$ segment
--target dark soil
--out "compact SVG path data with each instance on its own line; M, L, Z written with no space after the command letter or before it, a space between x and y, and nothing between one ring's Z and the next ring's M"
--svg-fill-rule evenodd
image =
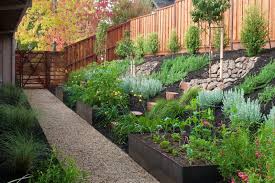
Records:
M187 167L187 166L206 165L210 165L203 161L194 161L190 162L186 157L186 153L183 151L179 150L179 142L174 142L170 134L165 136L165 140L168 140L173 149L178 149L179 153L179 155L178 156L174 156L170 153L169 152L165 152L165 150L161 149L159 144L154 143L150 134L143 134L145 135L141 135L141 137L142 141L149 145L151 147L165 156L170 157L168 158L172 159L178 163L182 166Z

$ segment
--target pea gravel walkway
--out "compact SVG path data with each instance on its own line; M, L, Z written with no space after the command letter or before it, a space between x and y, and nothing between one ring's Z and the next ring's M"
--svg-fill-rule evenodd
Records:
M91 174L91 182L96 183L158 183L155 179L136 163L125 153L96 130L65 105L47 90L24 90L27 96L30 104L34 110L38 111L39 116L38 120L51 146L55 146L58 150L69 156L73 157L76 161L79 167Z

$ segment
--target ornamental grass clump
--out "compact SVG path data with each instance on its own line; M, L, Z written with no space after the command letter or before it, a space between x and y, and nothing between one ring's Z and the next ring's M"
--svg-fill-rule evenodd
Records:
M212 91L202 91L198 93L197 99L199 106L203 109L205 109L211 107L215 107L222 103L223 97L223 91L221 90L214 90Z
M186 77L188 73L198 70L204 67L209 63L207 57L203 56L181 56L173 59L171 59L165 60L161 67L160 71L152 74L152 77L161 81L163 85L167 86L168 85L182 80Z
M179 101L173 100L168 100L170 101L164 100L158 100L156 105L153 108L148 114L148 117L151 119L164 119L169 118L174 119L179 118L183 115L185 110L184 108Z
M1 87L0 88L0 106L1 104L4 105L26 105L27 103L27 99L23 92L21 88L18 88L14 86L10 85L5 85Z
M263 90L264 91L258 94L259 98L259 100L260 102L265 104L275 99L275 87L273 86L268 86Z
M88 173L84 172L78 168L74 160L71 159L66 157L61 161L57 161L57 155L59 155L55 152L53 152L50 158L46 162L47 164L45 170L39 170L35 173L33 177L29 182L30 183L55 183L53 182L60 183L88 183L87 174Z
M240 89L243 89L245 94L250 94L255 91L261 89L265 88L274 78L275 80L275 63L273 59L270 63L263 67L263 69L256 75L252 75L250 76L245 78L245 81L241 84L239 86Z
M3 128L3 131L10 131L14 130L25 131L25 132L31 130L37 124L36 121L36 113L30 109L27 109L21 106L20 106L0 105L0 125L2 130Z
M181 104L182 103L184 105L185 105L189 104L191 100L197 97L199 93L202 89L198 87L193 87L189 89L185 92L183 94L180 98L179 100Z
M16 132L12 133L8 133L3 135L0 142L0 149L2 153L3 151L4 158L5 160L3 165L5 166L11 171L17 174L24 175L34 168L37 163L38 163L40 158L47 153L47 149L45 145L42 143L36 140L33 136L29 135L27 135L24 133L19 132Z
M140 95L145 99L150 99L148 98L153 97L159 93L163 89L162 84L159 80L141 77L126 77L122 79L122 81L121 86L124 91L124 92L133 94Z

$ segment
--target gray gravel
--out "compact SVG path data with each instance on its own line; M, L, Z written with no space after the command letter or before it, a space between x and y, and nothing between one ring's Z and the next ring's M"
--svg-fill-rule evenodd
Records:
M75 159L79 167L91 174L91 182L96 183L157 183L157 181L147 172L135 162L124 152L114 144L97 131L85 121L65 105L47 90L24 90L32 107L32 108L38 112L38 120L51 146L57 148L57 150Z

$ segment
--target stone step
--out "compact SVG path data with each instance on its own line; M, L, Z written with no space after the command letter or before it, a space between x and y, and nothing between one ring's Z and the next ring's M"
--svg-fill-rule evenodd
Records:
M131 111L132 114L136 116L142 116L144 114L142 112L138 111Z
M156 104L156 102L147 102L147 111L151 111Z
M166 92L166 99L168 100L172 100L178 97L179 95L179 93L175 92L168 92L170 91Z
M191 87L191 84L188 82L181 81L179 87L181 90L186 91Z

